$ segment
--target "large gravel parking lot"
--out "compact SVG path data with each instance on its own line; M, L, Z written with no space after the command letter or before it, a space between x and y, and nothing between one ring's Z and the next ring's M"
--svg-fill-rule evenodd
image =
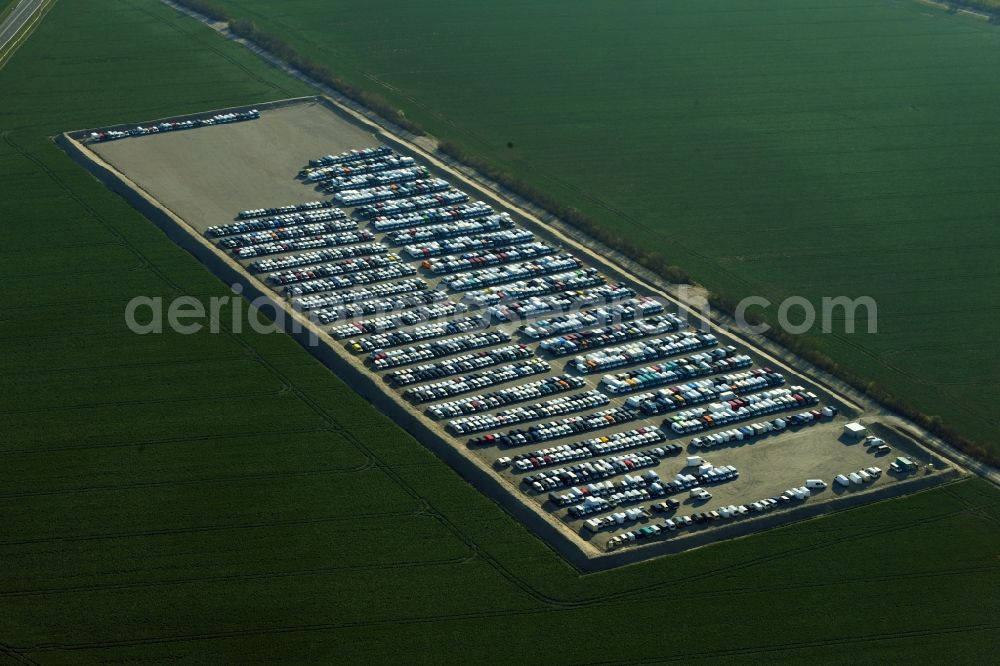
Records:
M911 442L882 432L893 452L876 457L862 442L842 437L843 425L859 417L866 424L873 421L844 399L791 372L757 350L720 335L722 345L734 344L753 359L753 368L772 367L785 375L785 386L801 385L818 396L820 405L839 408L840 415L798 430L771 434L747 443L728 444L705 451L688 446L693 434L677 435L664 426L664 415L644 418L583 434L501 450L493 446L469 448L466 437L451 436L442 426L448 421L433 421L422 411L430 403L414 406L385 381L383 390L396 397L394 409L409 410L428 430L507 486L511 502L534 502L536 512L552 521L590 557L601 554L610 536L660 521L656 514L593 535L580 519L568 519L565 508L557 508L547 501L548 493L529 493L520 479L527 474L494 463L499 458L641 427L663 427L668 443L682 445L683 451L641 471L655 470L662 480L670 480L684 468L687 455L698 454L714 465L734 465L740 472L738 479L711 486L712 500L695 504L686 492L672 495L682 502L678 516L780 495L786 488L802 486L806 479L821 478L831 485L826 490L814 490L806 506L864 493L882 494L895 483L905 493L906 480L888 473L863 486L845 489L832 483L833 477L875 465L885 471L896 455L906 455L922 466L934 459L939 477L945 465ZM230 223L238 211L316 200L323 196L295 176L309 159L382 144L375 132L340 116L321 103L310 102L263 110L260 120L91 144L92 151L200 235L207 227ZM565 366L573 355L553 359L519 331L520 322L494 324L489 330L502 330L511 336L509 344L526 343L536 357L548 359L552 368L546 373L489 387L488 392L565 373L575 374ZM608 267L548 228L529 223L512 209L516 221L534 233L537 239L563 251L570 251L606 274ZM373 372L362 365L363 357L348 352L342 340L323 339L359 372ZM433 175L445 175L453 185L470 193L473 201L484 197L454 176L431 163ZM409 262L432 289L443 284L415 261ZM578 391L598 389L603 373L584 375L585 385ZM777 413L695 434L700 435L777 417ZM621 406L627 396L611 396L610 404L579 412L583 413ZM926 476L922 469L905 477L910 480ZM639 296L649 293L641 286L635 286ZM663 498L637 503L647 507ZM689 537L680 534L669 537L676 541ZM418 161L425 163L423 154L415 153ZM797 511L785 511L790 521Z

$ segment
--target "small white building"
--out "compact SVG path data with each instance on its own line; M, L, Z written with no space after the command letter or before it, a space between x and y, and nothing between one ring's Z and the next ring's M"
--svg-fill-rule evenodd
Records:
M844 425L844 435L851 438L859 439L867 433L866 427L857 422L854 422Z

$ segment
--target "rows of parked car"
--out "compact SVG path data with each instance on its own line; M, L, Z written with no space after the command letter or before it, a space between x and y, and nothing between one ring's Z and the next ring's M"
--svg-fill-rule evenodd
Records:
M765 414L818 404L818 398L814 393L808 392L801 386L794 386L788 389L779 388L748 395L702 407L697 407L683 411L668 417L666 421L675 433L682 434L713 428L734 422L741 421Z
M474 371L510 362L530 358L533 354L532 350L524 345L514 344L496 348L484 350L437 362L392 372L387 377L392 385L399 387Z
M610 435L592 438L579 442L551 447L517 455L513 457L502 457L497 459L496 464L500 467L510 466L517 471L531 471L583 459L602 456L612 453L645 447L663 442L667 437L660 428L653 426L646 426L630 430L617 432ZM659 458L679 454L683 449L677 444L664 444L658 448L660 452Z
M346 215L338 209L322 209L316 210L283 214L271 217L259 218L207 227L204 233L211 238L222 238L230 236L301 226L336 220L346 220ZM345 224L343 228L353 229L357 227L357 222L350 222Z
M660 359L683 353L712 347L718 345L718 339L712 334L689 331L648 340L633 341L628 344L613 347L577 356L569 362L570 367L583 374L597 373L641 362Z
M632 421L639 415L635 410L620 408L611 408L583 416L574 416L559 420L531 426L526 429L516 429L503 433L494 433L469 440L469 445L474 447L485 446L497 446L503 448L510 448L538 442L542 442L601 429Z
M718 378L694 381L665 388L631 397L625 401L627 405L636 407L647 416L653 416L715 400L727 400L734 399L741 395L782 385L784 381L784 376L774 372L765 373L754 370L748 372L725 375Z
M323 192L329 194L350 190L357 190L365 188L372 188L410 182L428 177L429 173L425 167L408 167L372 172L347 175L330 175L321 182Z
M442 276L453 273L510 263L546 257L555 253L555 247L539 242L531 242L520 245L492 250L484 250L464 253L459 255L449 255L438 258L423 260L421 267L428 270L433 274Z
M293 299L293 305L297 310L304 311L351 303L359 303L370 300L423 291L447 297L442 292L428 289L428 285L423 279L415 278L406 280L387 284L378 284L358 289L328 293L312 294Z
M558 506L565 506L591 493L590 484L615 476L653 467L659 464L660 458L654 451L640 451L580 463L564 468L543 471L521 479L524 487L538 493L550 492L565 488L570 488L568 500L560 495L549 494L549 500Z
M276 286L283 286L353 273L377 270L392 266L400 260L397 255L390 253L356 257L333 262L329 262L287 271L280 271L272 273L266 276L266 281L270 284Z
M538 403L526 406L519 406L496 412L471 415L450 420L447 425L447 429L454 434L460 436L472 434L516 424L564 415L607 405L610 401L607 395L597 390L591 390L576 394L557 397Z
M384 370L478 349L500 344L511 341L510 335L500 330L494 330L459 336L441 341L435 341L407 348L374 350L369 355L369 360L373 368L377 370Z
M486 321L480 316L471 316L451 319L446 321L438 321L426 323L407 330L397 330L376 334L369 337L353 340L348 343L348 348L356 353L374 353L379 349L387 349L431 339L482 330L486 327ZM453 311L464 306L449 302L437 306L441 308L446 308ZM394 322L399 321L395 316L388 319Z
M539 380L501 389L495 391L437 404L427 409L427 414L436 419L452 418L474 414L509 405L566 392L582 388L585 384L583 379L570 375L556 375Z
M614 530L627 523L648 519L652 513L673 513L681 505L677 501L671 498L651 505L648 510L644 507L632 507L597 518L587 519L584 526L594 533L606 530Z
M650 468L639 474L632 473L659 464L659 458L643 451L596 461L592 468L578 464L579 471L558 474L554 472L538 474L525 479L525 484L538 493L549 491L548 500L558 507L574 506L587 497L604 497L635 488L644 488L653 483L659 484L659 494L666 494L660 481L660 475ZM586 483L577 482L581 485L572 485L573 479L582 477L590 480ZM567 489L564 493L554 492L561 489ZM621 475L620 479L608 478Z
M654 481L642 488L631 488L615 491L609 495L602 497L587 497L579 504L570 506L568 512L569 517L578 519L596 513L607 511L623 506L665 497L666 491L661 483ZM649 470L649 472L655 474L655 471Z
M222 237L218 243L219 247L227 250L284 241L312 238L320 235L357 230L357 221L347 219L340 219L260 231Z
M665 309L661 302L651 297L643 296L592 309L535 321L523 328L522 332L526 337L535 340L577 332L585 328L592 328L622 322L628 322L662 313Z
M630 288L621 284L603 284L583 289L576 289L539 296L531 296L521 300L514 300L487 306L487 311L494 320L500 322L511 322L522 321L553 312L567 312L573 310L578 310L600 304L605 304L628 300L635 296L635 292Z
M269 217L259 218L206 227L204 234L211 238L221 238L235 235L301 226L335 220L345 220L347 216L343 211L335 208L324 208L326 209L309 210L298 212L285 213ZM358 227L357 223L353 222L346 227L352 229Z
M280 216L335 213L336 219L274 227L229 227L217 237L250 257L289 252L289 256L256 260L251 266L319 322L333 325L328 333L355 353L366 354L372 370L385 371L385 380L469 446L526 451L496 458L496 466L524 474L524 489L549 494L550 502L595 531L620 528L628 522L678 510L674 495L687 491L695 501L711 500L710 487L739 477L736 467L699 462L664 480L652 469L683 449L667 441L668 435L712 431L691 441L699 449L730 441L750 441L770 432L827 418L815 395L799 387L783 388L784 377L770 368L752 369L753 358L709 333L688 330L686 318L668 311L663 300L638 294L628 285L611 283L598 271L516 225L512 217L431 177L412 161L403 162L390 151L332 156L305 169L303 179L338 192L332 201L250 211L236 222L246 225L267 224ZM552 375L552 364L534 356L535 344L550 357L567 357L566 373ZM799 412L791 415L738 427L736 423L775 411ZM315 225L369 221L365 229L332 229ZM717 519L706 511L678 520L679 525ZM334 235L363 233L369 235L342 246ZM663 428L634 421L664 414ZM514 328L531 346L510 343ZM596 390L584 375L603 374ZM440 287L432 290L427 280L442 278Z
M435 321L465 312L466 308L463 304L446 300L429 305L422 306L379 317L367 319L356 319L333 328L329 331L332 337L339 340L349 339L348 348L356 353L367 353L377 349L391 347L450 334L462 333L485 328L487 323L481 316L461 317L447 321ZM409 330L398 330L410 326L416 326ZM418 326L419 322L430 322ZM369 337L356 338L365 334Z
M377 215L371 219L371 226L375 231L384 232L415 227L423 225L446 223L485 217L494 213L494 208L482 201L471 203L465 203L454 206L433 208L392 215Z
M405 198L445 191L451 189L451 185L441 178L418 179L412 182L356 189L344 190L337 193L334 197L340 206L351 207L394 199Z
M321 234L303 238L264 242L230 249L233 256L239 259L245 259L295 251L312 250L320 248L344 246L375 240L374 234L366 230L355 230L346 232Z
M256 217L244 220L211 226L205 229L205 235L211 238L222 238L239 234L247 234L256 231L267 231L273 229L283 229L289 227L297 227L307 224L314 224L331 220L342 220L347 219L347 214L336 208L316 208L273 215L266 217ZM358 227L356 221L350 228Z
M242 112L230 112L217 114L207 117L189 119L177 121L166 121L147 127L139 126L125 130L104 130L92 132L84 140L89 143L99 143L133 137L191 129L216 125L247 121L260 118L260 112L256 109Z
M314 168L309 170L303 178L307 182L325 190L326 183L337 179L348 178L360 175L391 171L412 167L416 164L415 158L407 156L398 156L388 154L370 158L357 160L353 162Z
M570 271L580 267L583 263L573 255L565 254L558 254L527 261L461 272L448 278L443 282L453 291L465 291L532 278L553 273Z
M552 369L548 362L539 358L531 358L513 363L492 367L487 371L452 377L446 380L407 389L403 394L414 403L424 403L440 400L516 380L547 373Z
M410 265L400 262L392 262L385 266L361 271L290 284L284 287L284 294L289 297L298 296L319 292L334 290L386 281L398 278L416 275L416 270Z
M280 271L296 267L309 266L349 258L383 254L387 252L387 247L380 243L368 243L341 247L336 247L289 255L284 257L261 259L250 263L246 266L252 273L268 273Z
M342 325L330 329L330 334L337 339L346 339L361 335L375 336L384 333L394 331L402 327L415 325L421 322L430 321L465 312L467 308L463 304L445 300L421 306L367 319L355 319ZM369 337L364 346L371 347L366 351L371 351L379 347L377 338ZM355 340L351 340L349 347L356 352L360 349L354 347Z
M640 339L677 330L685 325L679 318L672 314L660 315L629 322L616 323L601 327L567 334L544 340L539 348L554 356L563 356ZM692 333L687 336L679 336L678 340L694 337Z
M470 197L465 193L453 188L449 188L439 192L400 199L385 201L369 205L365 205L355 208L353 215L359 219L372 219L380 216L389 217L425 209L454 206L469 201Z
M732 371L752 365L752 359L744 354L739 354L736 347L730 345L711 349L686 357L670 359L652 365L604 376L601 381L601 389L617 395L655 387L686 379L691 379L706 375Z
M239 221L261 217L274 216L297 212L301 212L325 208L330 208L334 206L334 202L330 200L316 200L313 201L287 205L277 207L250 209L244 210L237 213L234 219Z
M731 522L768 513L784 504L794 504L808 499L812 494L807 487L801 486L784 492L779 495L743 504L730 504L715 510L700 511L689 515L671 517L650 525L614 536L606 542L606 549L610 551L636 544L640 544L664 536L670 535L697 527Z
M504 303L569 291L576 291L604 284L605 279L595 268L586 268L568 272L542 276L529 280L524 280L497 286L486 287L480 290L468 292L464 298L480 307L488 307Z
M498 231L481 233L474 235L463 235L414 244L404 245L402 250L412 259L427 259L444 255L452 255L469 252L478 252L510 247L534 241L535 237L531 232L521 228L512 228Z
M435 290L423 290L380 298L359 301L321 307L309 311L309 317L323 324L327 324L343 320L354 320L361 317L369 317L386 313L402 312L409 308L428 306L442 303L447 300L443 294Z
M500 213L474 219L404 228L388 232L385 237L386 241L396 246L406 246L419 243L424 244L449 238L474 235L485 232L494 232L510 228L514 225L511 217L506 213Z
M392 149L385 145L381 146L350 150L334 155L332 154L309 160L308 165L301 170L297 176L305 180L313 170L340 164L349 164L386 156L393 155Z

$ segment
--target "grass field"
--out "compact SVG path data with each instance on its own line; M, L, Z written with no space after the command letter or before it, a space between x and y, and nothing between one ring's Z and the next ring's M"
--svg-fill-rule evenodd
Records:
M879 304L878 334L813 334L810 341L845 368L872 379L891 393L998 452L1000 360L992 350L1000 280L995 258L1000 242L995 220L1000 207L1000 125L994 120L1000 99L1000 27L908 0L780 0L763 6L750 0L644 0L626 3L585 0L489 2L347 2L219 0L231 15L246 18L326 66L349 83L380 93L431 133L458 145L679 264L712 290L733 297L762 294L776 303L788 296L872 296Z
M58 150L47 137L64 130L286 97L308 92L242 50L152 0L123 0L112 13L98 0L61 0L0 74L0 174L0 333L6 344L0 375L3 487L0 491L0 654L46 663L190 660L200 662L398 660L430 662L511 659L549 662L683 660L714 657L758 661L841 660L846 646L859 662L891 659L985 661L999 637L1000 491L977 480L601 575L579 575L432 455L373 410L284 335L135 336L123 326L123 305L135 295L222 295L226 287Z

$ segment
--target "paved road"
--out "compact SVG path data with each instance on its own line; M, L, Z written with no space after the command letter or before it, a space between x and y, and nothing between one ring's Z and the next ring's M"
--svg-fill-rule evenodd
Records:
M46 0L21 0L3 22L0 26L0 52L2 52L7 46L42 6Z

